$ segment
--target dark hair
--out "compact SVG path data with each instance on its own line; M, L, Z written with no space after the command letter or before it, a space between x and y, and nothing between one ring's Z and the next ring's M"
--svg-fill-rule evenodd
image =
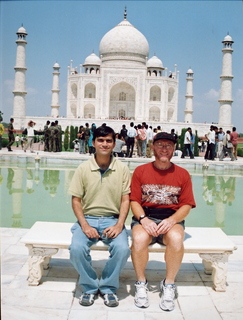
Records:
M133 121L132 123L131 121L130 126L133 127L134 125Z
M103 125L99 127L94 130L93 138L92 141L96 141L94 140L99 137L104 137L108 135L111 135L114 142L115 142L115 134L114 130L111 127Z

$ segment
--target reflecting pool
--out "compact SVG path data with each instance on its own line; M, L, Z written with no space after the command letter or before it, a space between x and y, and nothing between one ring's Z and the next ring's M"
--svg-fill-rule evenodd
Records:
M1 227L30 228L37 221L46 221L75 222L75 217L72 211L71 204L71 196L68 195L68 189L76 167L54 168L43 168L33 165L16 165L12 164L8 166L4 165L0 165L0 175ZM224 172L216 173L209 170L191 170L187 168L191 175L197 207L191 211L190 215L186 218L186 226L205 227L220 227L227 235L243 235L243 177L242 173L230 173ZM131 171L139 164L133 162L130 167ZM126 224L130 224L131 218L130 212Z

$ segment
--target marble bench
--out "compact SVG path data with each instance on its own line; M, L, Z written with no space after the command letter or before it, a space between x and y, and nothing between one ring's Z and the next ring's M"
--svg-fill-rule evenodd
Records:
M207 274L212 274L212 278L214 289L217 291L226 291L226 282L227 276L228 258L237 248L233 242L228 237L220 228L212 228L186 227L185 232L185 242L184 240L185 253L198 253L201 258L204 265L204 272ZM67 249L71 242L72 235L70 230L73 223L53 222L43 222L37 221L21 240L29 249L29 276L28 281L29 285L35 286L39 285L44 270L48 268L51 257L58 252L59 249ZM149 246L149 252L165 252L165 246L156 243ZM107 250L107 246L103 244L100 240L97 244L91 247L92 250ZM129 236L129 242L131 245L131 232L128 228Z

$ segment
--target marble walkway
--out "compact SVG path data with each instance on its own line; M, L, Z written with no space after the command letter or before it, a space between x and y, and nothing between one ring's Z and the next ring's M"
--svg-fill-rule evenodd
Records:
M28 286L28 252L26 247L19 241L28 230L24 229L1 228L1 295L2 301L1 310L2 320L72 320L76 319L93 320L120 320L155 320L159 319L182 320L243 320L243 236L230 236L231 240L237 245L238 249L230 256L229 261L227 288L226 292L215 292L212 288L211 277L204 274L201 260L197 254L185 254L182 265L177 277L177 282L179 296L176 302L175 310L171 312L164 312L159 307L159 284L165 273L163 254L154 253L150 255L147 271L149 286L150 307L146 309L140 309L134 306L134 287L135 275L130 258L120 276L120 287L117 293L121 304L116 308L109 308L104 305L103 299L99 298L91 307L84 307L79 305L78 300L80 290L77 284L78 275L70 263L68 250L60 250L51 261L49 270L46 270L40 286L34 287ZM93 251L92 255L95 267L99 274L108 256L107 252L97 252Z

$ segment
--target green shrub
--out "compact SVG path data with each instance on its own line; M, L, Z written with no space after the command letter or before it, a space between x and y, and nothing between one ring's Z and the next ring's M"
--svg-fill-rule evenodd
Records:
M6 147L9 142L9 140L5 138L2 138L2 148Z
M243 157L243 149L241 148L239 149L237 149L237 156Z
M66 152L69 148L69 126L67 126L66 130L65 128L64 137L64 149Z
M74 126L71 126L70 129L70 134L69 147L70 149L74 149L74 147L73 140L74 140L76 139Z
M194 156L199 156L199 155L198 140L199 142L198 133L196 129L195 133L195 137L194 150Z

